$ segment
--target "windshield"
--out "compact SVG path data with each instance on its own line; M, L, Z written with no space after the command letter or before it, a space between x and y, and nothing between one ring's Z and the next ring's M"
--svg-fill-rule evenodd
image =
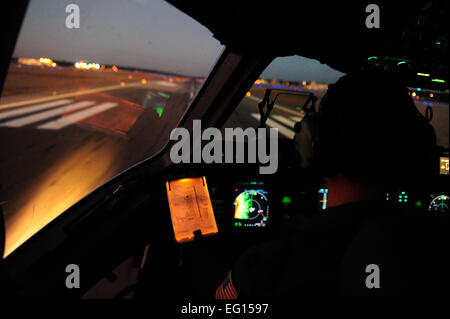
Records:
M312 102L308 100L312 94L316 99L315 105L316 110L322 98L328 88L328 84L336 82L344 74L329 67L315 60L298 56L290 56L275 58L261 74L239 105L224 125L223 127L239 127L243 128L250 127L257 127L260 123L260 116L257 103L261 102L267 89L271 89L270 102L274 101L274 107L265 123L266 127L278 128L278 139L291 139L295 136L294 127L296 123L301 121L305 113L304 107L308 108L312 106Z
M136 0L132 1L110 0L78 0L75 6L62 1L44 0L32 0L28 7L1 95L0 104L0 137L2 143L0 181L0 200L5 219L6 231L5 257L23 242L72 205L122 171L155 154L168 142L170 132L178 123L220 54L223 48L207 29L169 4L158 0Z
M313 94L317 99L315 105L317 110L319 104L327 89L329 84L335 83L344 74L329 67L315 60L298 56L290 56L275 58L271 63L262 73L236 109L224 125L223 128L229 127L233 128L238 127L244 128L249 127L257 127L260 123L260 115L257 104L262 100L267 89L271 89L270 101L276 100L273 110L265 123L267 127L278 128L279 139L291 139L295 136L294 125L302 119L305 113L304 107L309 95ZM415 88L409 88L411 96L420 112L425 115L427 107L431 108L433 115L431 124L435 130L437 139L437 145L449 149L449 104L448 91L444 92ZM382 112L380 107L380 116L383 116Z

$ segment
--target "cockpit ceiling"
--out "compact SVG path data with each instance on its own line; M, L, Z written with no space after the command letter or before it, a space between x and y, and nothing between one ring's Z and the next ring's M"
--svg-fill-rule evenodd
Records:
M233 0L221 1L191 1L169 0L169 2L198 21L210 30L214 36L231 50L237 53L283 56L296 54L316 59L338 70L346 73L364 66L403 74L409 86L440 90L448 90L448 1L377 1L380 11L380 29L367 28L365 22L367 16L366 7L369 2L355 3L336 2L328 3L313 1L297 2L282 0L271 2L246 2ZM430 75L425 78L417 73Z

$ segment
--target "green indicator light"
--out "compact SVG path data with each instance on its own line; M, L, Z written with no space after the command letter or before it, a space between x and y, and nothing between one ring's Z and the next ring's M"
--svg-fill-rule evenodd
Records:
M421 91L421 88L417 88L417 91Z
M399 202L402 202L402 199L399 199Z
M430 75L431 74L423 73L417 73L418 77L419 76L429 77Z
M169 97L171 96L163 92L158 92L159 95L167 99L171 98Z
M283 204L290 204L292 201L291 197L289 196L284 196L281 201Z
M406 200L408 197L407 195L404 196Z
M422 207L423 205L422 201L421 200L417 200L419 201L416 201L415 206L418 207Z
M434 82L445 83L445 81L441 79L433 79L430 81Z
M407 202L407 199L405 199L404 202Z
M241 226L243 225L239 222L239 224L237 225Z
M155 108L156 111L159 117L161 117L163 113L163 109L161 108L157 108L159 107Z
M399 64L397 65L405 64L407 62L403 61L401 61L397 63Z
M376 56L372 56L370 57L366 60L377 59L377 57Z
M238 225L237 221L236 223L235 221L235 227L239 226Z
M442 43L440 42L435 42L436 45L440 45Z
M406 193L405 192L401 192L402 195Z

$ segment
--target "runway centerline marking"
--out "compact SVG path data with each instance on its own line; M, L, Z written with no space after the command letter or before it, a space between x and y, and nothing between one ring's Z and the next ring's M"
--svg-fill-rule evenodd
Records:
M48 96L40 98L37 98L8 103L0 104L0 110L17 106L21 106L29 104L33 104L43 102L65 98L84 95L94 93L127 88L134 87L147 87L140 82L125 83L127 84L125 86L117 85L113 85L95 88L91 89L81 90L65 93L53 96Z
M38 126L38 129L58 130L79 121L105 111L112 108L118 106L118 103L112 102L106 102L97 105L86 110L77 112L72 114L43 124Z
M0 124L0 126L13 127L17 128L33 123L50 118L55 116L60 115L66 112L70 112L78 110L89 106L96 103L92 101L83 101L67 105L48 111L42 112L28 116L23 117L3 123Z
M163 81L155 81L151 83L154 84L162 86L170 87L174 87L178 86L177 84L169 82Z

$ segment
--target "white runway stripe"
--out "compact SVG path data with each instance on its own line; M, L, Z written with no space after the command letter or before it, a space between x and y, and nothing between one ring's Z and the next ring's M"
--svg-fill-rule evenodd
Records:
M277 122L267 118L266 125L273 128L278 128L278 132L282 135L286 137L291 139L295 136L295 132L287 127ZM260 119L260 114L258 113L251 113L251 117L252 117L258 120Z
M44 129L57 130L94 115L105 111L112 108L116 107L119 103L109 102L105 102L107 103L102 103L86 110L77 112L73 114L63 117L53 121L48 122L38 126L38 129Z
M275 103L274 110L281 110L290 114L298 116L300 113L300 111L295 110L276 104Z
M271 117L277 121L288 126L288 127L293 128L296 123L296 122L293 121L284 117L285 116L277 115L272 115Z
M29 107L23 107L19 109L14 110L0 113L0 120L2 119L30 113L43 110L62 105L67 104L72 102L72 100L68 99L62 99L64 100L59 100L51 102L36 105Z
M35 114L28 116L23 117L13 120L0 124L0 126L15 127L21 127L33 123L50 118L56 116L60 115L66 112L69 112L81 109L91 105L96 102L90 101L83 101L77 103L71 104L61 107L48 111Z
M296 122L296 123L301 121L303 118L304 117L296 116L290 116L290 120L291 119Z

